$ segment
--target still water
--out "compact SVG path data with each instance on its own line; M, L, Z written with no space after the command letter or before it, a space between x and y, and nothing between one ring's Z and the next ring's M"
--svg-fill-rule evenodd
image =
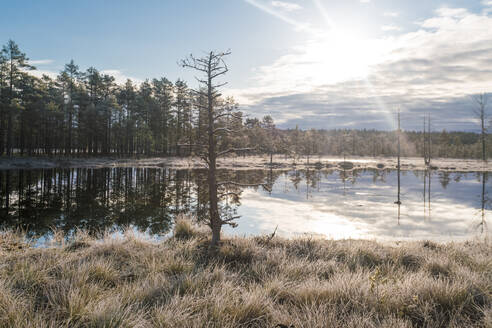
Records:
M237 228L225 228L226 234L247 235L271 233L277 228L277 234L288 237L305 234L318 235L329 238L359 238L401 240L427 239L445 241L488 236L487 224L491 211L491 202L488 198L490 187L489 173L470 173L427 171L405 171L401 177L401 206L396 205L397 177L395 170L368 170L340 171L310 170L273 171L263 170L241 171L220 171L221 179L242 183L263 182L267 185L232 190L240 195L223 202L223 210L240 216ZM162 168L105 168L101 169L68 169L0 170L0 229L21 228L32 238L39 240L49 237L54 227L70 235L78 227L89 231L118 230L129 227L153 237L169 234L174 218L180 213L190 213L201 218L207 214L205 172L201 170L177 170Z

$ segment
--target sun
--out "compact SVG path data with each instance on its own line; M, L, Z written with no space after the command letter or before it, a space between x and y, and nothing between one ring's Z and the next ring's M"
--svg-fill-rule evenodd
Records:
M305 47L305 52L306 58L312 65L310 72L314 78L314 82L321 84L333 84L351 80L357 80L366 79L370 72L371 67L379 62L383 57L385 50L384 44L378 40L365 39L351 31L347 30L333 28L325 34L308 42Z

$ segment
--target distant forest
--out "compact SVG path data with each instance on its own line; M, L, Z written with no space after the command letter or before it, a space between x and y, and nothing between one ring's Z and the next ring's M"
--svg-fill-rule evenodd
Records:
M72 59L54 80L46 75L39 79L28 72L33 69L26 56L13 41L9 41L0 51L0 156L186 156L193 155L194 150L190 145L195 144L205 133L205 114L201 112L206 102L202 93L193 92L183 80L172 82L165 78L147 80L138 85L129 80L123 85L116 84L113 76L103 74L93 67L82 72ZM276 128L272 117L254 118L243 116L232 135L223 137L218 142L219 150L234 147L238 148L254 145L257 149L247 154L273 153L294 156L312 156L323 155L392 156L396 154L396 131L350 130L345 129L321 130L280 129ZM480 134L475 133L439 131L431 133L431 152L434 157L481 158ZM402 156L423 156L424 136L422 132L404 131L402 141ZM238 106L233 98L217 98L217 107L234 108ZM488 146L492 143L491 135L486 135Z

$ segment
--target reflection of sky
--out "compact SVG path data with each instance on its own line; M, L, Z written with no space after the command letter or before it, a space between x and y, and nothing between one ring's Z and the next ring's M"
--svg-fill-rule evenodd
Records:
M449 240L470 238L481 234L481 195L482 189L481 178L474 174L449 173L448 177L439 172L432 172L430 210L428 204L424 204L424 181L423 172L402 172L401 181L401 213L398 221L398 208L396 204L397 180L396 171L385 172L383 177L374 177L376 171L358 171L355 184L350 172L344 184L339 172L313 172L320 180L307 187L304 172L300 172L301 179L296 190L292 182L295 172L289 172L280 176L275 183L271 195L266 191L247 189L242 193L241 202L238 212L243 217L238 220L239 225L236 229L226 228L225 233L242 235L272 233L278 225L278 234L285 236L293 236L305 233L322 235L330 238L417 239ZM486 205L485 216L490 216L490 206ZM491 179L486 184L486 194L490 189Z

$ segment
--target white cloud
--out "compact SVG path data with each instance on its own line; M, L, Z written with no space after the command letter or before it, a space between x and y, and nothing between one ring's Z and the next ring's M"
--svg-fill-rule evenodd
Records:
M421 22L417 31L379 39L363 40L348 37L320 39L311 39L293 49L270 64L257 69L252 83L255 87L242 90L230 90L247 109L259 116L267 107L277 119L291 126L300 120L291 115L302 113L304 121L316 124L335 122L335 118L356 112L361 115L387 112L399 104L406 110L432 109L444 112L442 121L457 127L470 115L469 95L484 92L492 92L492 17L473 13L461 8L440 8L435 15ZM336 115L325 117L328 112Z
M360 3L369 3L372 1L370 0L360 0Z
M123 85L128 79L132 80L134 84L141 84L144 80L126 75L122 70L112 69L107 70L101 70L100 73L110 75L114 77L117 84ZM40 78L44 75L46 75L53 79L56 79L60 72L46 69L36 69L28 71L33 76ZM37 61L31 61L28 63L32 64ZM48 62L52 64L53 61ZM39 65L41 64L36 64Z
M111 69L109 70L101 70L100 73L102 74L106 74L114 77L116 83L121 85L125 84L128 79L132 80L133 83L139 84L143 82L143 80L129 76L123 73L123 71L115 69Z
M482 5L487 6L492 6L492 0L483 0L482 3Z
M383 16L388 17L398 17L399 15L399 13L397 12L387 12L383 13Z
M302 9L302 8L299 4L290 2L278 1L271 1L271 5L274 7L276 7L282 9L286 11L293 11Z
M45 65L52 64L54 61L51 59L43 59L39 60L30 60L28 61L30 65Z
M436 10L436 11L439 16L443 17L458 18L462 18L470 14L467 9L463 8L456 8L442 7Z
M381 30L384 31L400 31L401 29L401 28L395 25L383 25L382 27L381 25Z

